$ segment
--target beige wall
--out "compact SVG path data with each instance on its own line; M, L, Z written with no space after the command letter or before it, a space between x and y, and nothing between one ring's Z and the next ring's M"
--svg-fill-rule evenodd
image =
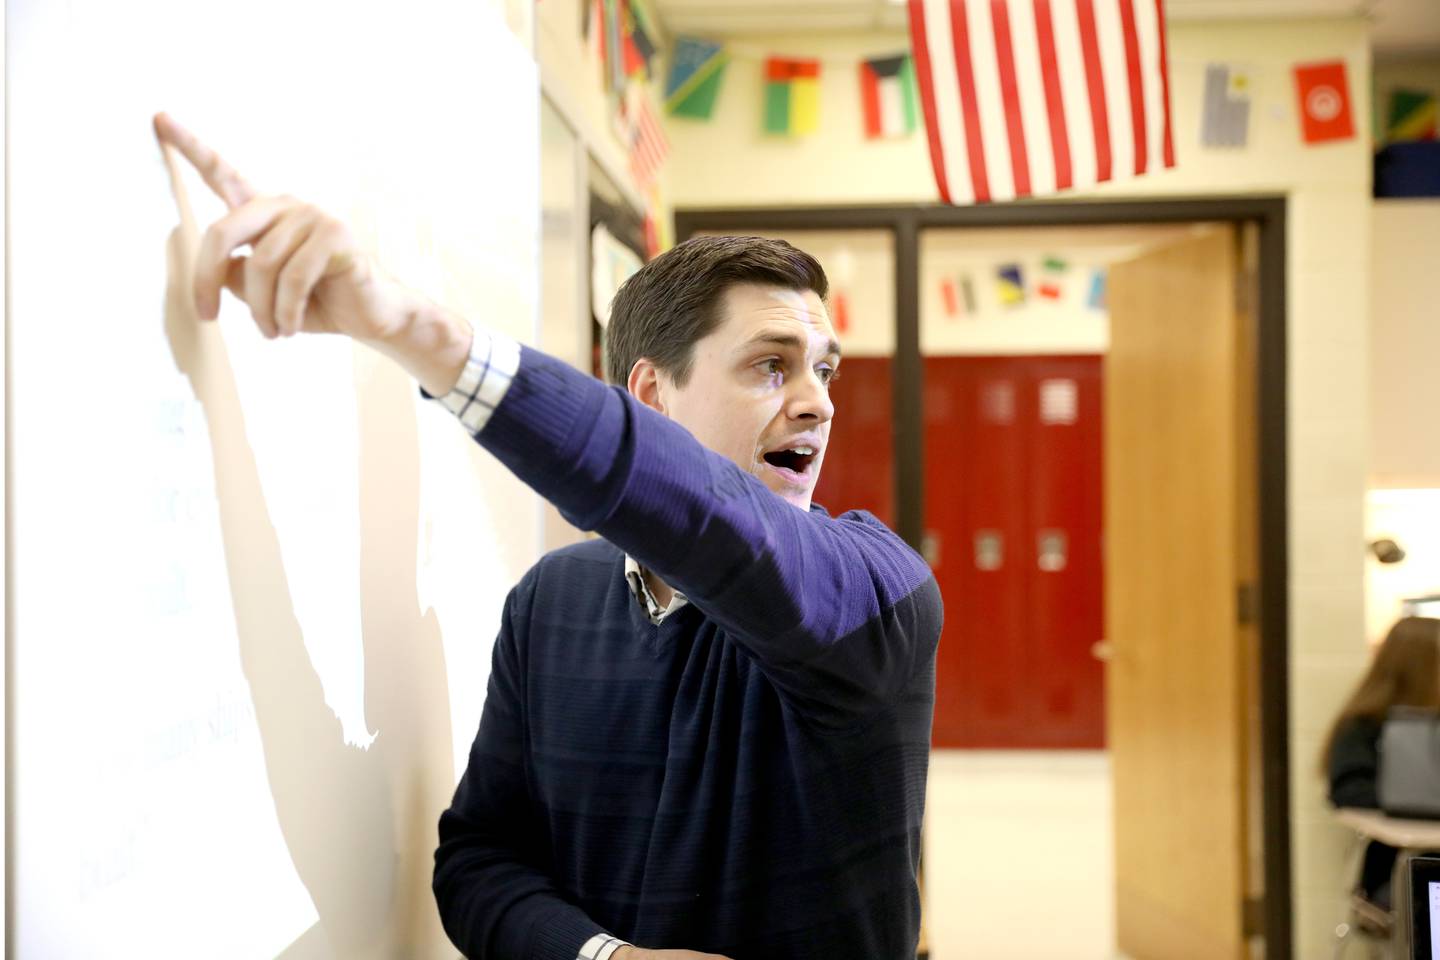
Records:
M1386 566L1367 556L1367 634L1377 643L1400 613L1403 598L1440 593L1440 430L1435 416L1440 407L1440 379L1435 376L1440 350L1440 316L1433 275L1436 251L1440 249L1440 199L1386 200L1375 201L1372 213L1370 372L1371 417L1370 490L1367 499L1367 539L1391 538L1407 552L1404 561ZM1440 66L1437 62L1433 87L1440 90Z
M1372 487L1440 487L1440 426L1435 419L1440 407L1440 378L1435 375L1440 358L1440 299L1437 295L1434 268L1440 246L1440 198L1402 200L1392 199L1375 201L1372 212L1370 383L1372 426L1370 469Z
M1288 199L1289 461L1292 820L1296 957L1322 956L1334 925L1345 913L1342 872L1347 837L1327 813L1312 762L1328 722L1364 660L1364 505L1368 444L1368 335L1370 236L1370 119L1368 26L1358 18L1308 21L1176 24L1169 30L1178 168L1136 183L1102 186L1095 196L1284 194ZM672 198L678 207L934 201L935 193L923 135L892 143L865 143L860 128L855 64L860 57L906 49L905 35L862 38L752 37L739 42L753 57L731 63L712 123L672 121ZM769 140L761 135L759 66L754 54L795 52L824 58L820 132L806 141ZM1359 138L1309 149L1300 142L1291 65L1339 57L1346 61ZM1205 64L1213 59L1249 64L1255 81L1249 148L1227 151L1202 150L1197 143Z
M1398 542L1406 553L1405 559L1395 564L1382 564L1372 556L1367 559L1367 632L1372 643L1379 643L1403 611L1403 600L1440 594L1440 488L1423 489L1374 489L1367 495L1367 534L1371 539L1388 538Z

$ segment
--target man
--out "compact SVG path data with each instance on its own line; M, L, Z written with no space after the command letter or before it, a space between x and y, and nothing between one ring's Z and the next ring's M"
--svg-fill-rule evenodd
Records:
M479 731L451 807L442 815L433 886L447 933L469 957L568 960L852 958L894 960L913 955L920 923L916 883L941 609L937 586L923 561L868 513L831 517L811 503L834 412L827 393L840 353L824 304L827 281L816 261L783 242L746 238L695 239L654 260L628 281L614 302L607 344L610 388L553 359L469 324L384 277L333 218L290 198L260 196L209 149L162 114L156 131L187 156L231 210L204 235L195 269L198 313L216 317L222 286L243 298L266 336L339 331L373 346L403 365L487 449L576 524L605 538L551 553L530 570L507 598Z

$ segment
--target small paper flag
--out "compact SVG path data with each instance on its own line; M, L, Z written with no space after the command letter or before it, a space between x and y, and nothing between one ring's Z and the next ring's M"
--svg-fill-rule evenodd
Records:
M765 107L765 132L775 134L798 135L814 133L818 127L820 62L816 60L800 60L771 57L766 62Z
M838 333L846 333L849 328L849 306L847 293L843 291L836 291L832 296L833 316L835 327Z
M1349 95L1345 61L1337 60L1328 62L1295 66L1294 71L1302 125L1302 137L1305 143L1312 144L1351 139L1355 136Z
M1217 148L1242 147L1247 144L1250 107L1250 76L1243 69L1227 64L1209 64L1206 69L1206 80L1201 132L1202 146Z
M717 98L728 56L720 44L691 38L680 38L676 42L666 89L666 108L671 115L705 120L710 118Z
M977 303L973 278L969 273L960 274L959 287L962 307L967 315L975 316L978 312Z
M1107 305L1106 300L1106 271L1097 269L1092 276L1090 291L1087 300L1087 306L1094 310L1105 310Z
M975 316L977 311L973 281L969 273L962 273L957 278L943 277L941 283L941 295L947 317L955 319L961 316Z
M997 294L1002 306L1018 306L1023 304L1026 298L1022 270L1018 264L1011 264L999 267L996 274L997 286Z
M866 137L870 139L905 136L916 129L918 112L914 69L908 53L895 56L865 60L860 63L861 95Z
M623 90L625 80L623 42L619 4L621 0L601 0L601 20L603 51L603 73L606 91L617 93Z
M1435 95L1411 90L1397 90L1392 93L1386 136L1387 142L1400 142L1432 140L1437 139L1437 104Z
M630 17L624 25L625 32L623 47L624 71L627 76L642 75L648 79L650 75L650 64L656 53L655 45L636 18Z
M668 155L669 145L660 123L651 108L646 84L632 81L622 102L629 146L629 164L632 177L636 185L642 192L647 190L655 181Z
M1068 268L1067 263L1059 257L1049 256L1042 261L1042 275L1037 290L1040 297L1050 300L1061 300L1063 278Z

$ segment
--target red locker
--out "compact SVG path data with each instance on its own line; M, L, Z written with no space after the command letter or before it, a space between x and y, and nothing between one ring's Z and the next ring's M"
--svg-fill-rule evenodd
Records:
M894 530L895 525L893 448L894 444L891 359L883 357L847 357L842 361L839 377L833 381L830 393L836 411L820 475L813 499L835 515L851 509L864 509L873 513Z
M1000 748L1103 747L1104 738L1103 669L1091 653L1102 629L1100 357L933 357L925 359L925 516L935 572L946 603L946 624L938 659L934 742L937 747Z

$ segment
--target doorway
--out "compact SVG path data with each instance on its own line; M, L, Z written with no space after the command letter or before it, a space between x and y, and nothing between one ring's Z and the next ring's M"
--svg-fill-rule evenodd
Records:
M888 375L891 419L890 522L915 548L931 553L938 577L957 546L927 538L934 513L934 474L927 459L927 391L949 375L937 371L929 342L922 347L922 302L943 295L927 276L921 250L926 232L962 229L985 235L981 241L994 247L1004 231L1018 228L1168 225L1175 227L1204 222L1254 225L1254 353L1248 358L1256 389L1244 412L1254 427L1255 475L1248 480L1258 519L1257 575L1244 602L1255 620L1260 749L1256 758L1259 832L1263 839L1263 903L1252 898L1260 880L1236 890L1223 908L1240 929L1264 934L1268 957L1290 956L1290 902L1285 664L1287 610L1285 606L1284 202L1278 198L1094 204L1032 204L975 208L866 208L748 211L720 210L678 212L676 233L682 238L701 232L772 232L789 237L802 230L884 230L894 239L894 343L883 372L865 387L872 394ZM1024 554L1049 555L1054 564L1062 552L1054 536L1044 550L1023 533ZM976 549L973 535L957 551L973 563ZM842 372L840 389L860 391L862 385ZM946 591L948 622L958 613L952 589ZM1092 661L1105 653L1104 645L1085 651ZM1249 292L1253 285L1241 281L1233 289ZM947 627L945 643L957 647ZM937 703L937 734L942 709Z
M1104 749L1103 663L1095 655L1103 639L1101 530L1102 354L1066 355L925 356L925 551L948 606L962 614L947 620L938 655L933 745L936 749Z

